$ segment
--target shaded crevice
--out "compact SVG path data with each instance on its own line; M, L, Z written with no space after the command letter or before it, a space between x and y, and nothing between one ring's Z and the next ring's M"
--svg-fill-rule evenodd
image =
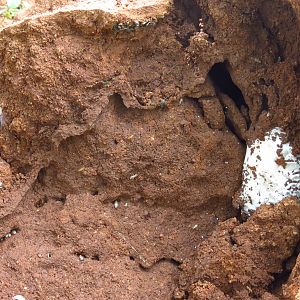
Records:
M241 91L233 81L229 72L226 66L226 62L222 62L224 63L216 63L211 69L208 74L210 78L214 84L216 89L220 92L225 94L231 98L242 114L244 113L242 111L245 107L249 112L249 108L247 104Z
M283 285L286 284L296 263L296 261L300 251L300 241L299 241L296 246L294 250L292 255L285 260L282 264L282 272L274 274L271 275L275 278L272 282L268 287L268 291L272 293L277 293L281 291Z
M43 168L41 168L37 176L36 182L37 181L40 185L44 186L45 185L46 169L44 166Z
M37 200L34 205L35 205L36 208L40 208L44 206L44 205L48 203L48 199L47 196L45 196Z
M226 65L229 62L223 62L221 63L216 63L211 69L208 74L209 77L213 83L217 95L222 93L228 96L234 103L240 112L244 119L246 123L247 129L250 129L251 121L249 113L249 107L247 104L241 91L238 87L233 81L229 72ZM227 108L221 99L220 99L223 109L225 116L225 122L230 131L238 138L241 143L245 145L245 141L239 133L239 131L234 124L233 120L228 117Z
M199 21L202 14L199 5L198 5L196 0L174 0L174 2L175 8L181 10L184 14L187 20L191 22L192 22L195 27L195 28L198 32L200 30Z
M57 196L55 196L53 197L55 201L62 202L60 203L65 204L66 200L66 196L67 197L64 193L63 195Z
M200 115L203 119L204 117L204 113L203 106L201 102L198 98L186 97L184 98L185 102L189 102L195 107L196 107L199 117Z
M96 255L94 255L90 258L93 260L100 261L100 257L97 253Z
M237 246L237 243L234 237L232 232L230 232L230 244L233 246Z
M109 96L109 102L113 104L114 109L117 115L121 116L126 112L128 108L125 105L123 99L121 95L117 93L113 94L114 95Z
M268 40L274 43L275 43L276 51L274 59L274 62L282 62L285 60L284 51L278 40L277 35L276 33L272 33L274 32L267 26L261 13L258 10L257 14L260 21L263 29L267 32L268 38Z
M261 112L264 111L268 111L269 109L268 100L268 96L267 98L266 94L262 94L261 101Z
M190 37L194 35L197 31L200 32L200 19L202 14L199 6L196 0L174 0L174 5L175 9L170 13L166 20L170 27L174 30L176 39L182 46L184 48L188 48L189 44Z
M227 112L227 110L224 106L223 111L224 109L225 119L225 123L228 128L236 137L242 145L246 146L246 142L244 138L240 135L239 131L235 126L232 120L228 117Z
M140 254L139 257L138 257L131 255L130 254L129 259L132 261L136 262L141 270L146 272L151 271L151 269L160 264L165 262L175 266L176 267L178 267L183 263L173 258L168 258L164 257L159 259L152 264L150 265L145 265L141 263L140 258Z
M164 258L161 258L157 261L153 263L153 264L149 266L145 266L140 263L139 264L140 269L144 271L149 271L156 266L160 264L165 262L170 264L176 267L178 267L182 264L181 262L176 260L172 258L168 258L162 257Z

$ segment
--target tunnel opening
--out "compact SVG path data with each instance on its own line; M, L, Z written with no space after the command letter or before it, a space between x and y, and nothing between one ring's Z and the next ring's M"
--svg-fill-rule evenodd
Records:
M208 74L213 83L218 90L220 92L224 94L225 94L231 98L239 109L240 111L244 108L243 107L249 110L249 108L240 89L238 87L233 81L229 72L226 66L227 62L224 62L220 63L216 63L211 69Z
M174 4L175 10L172 11L167 19L170 26L174 31L176 40L182 44L183 48L187 48L190 43L190 38L198 31L200 31L200 21L202 13L198 4L196 0L184 1L186 0L174 0Z
M251 124L251 120L249 114L249 108L239 87L234 83L230 74L227 67L228 63L227 61L223 62L214 64L208 74L208 75L212 82L215 88L217 94L224 94L231 98L245 120L247 128L248 130ZM228 117L226 105L220 101L222 105L225 116L225 121L226 125L233 134L238 138L241 143L245 145L246 143L239 133L239 130L235 126L233 121Z
M186 20L188 20L193 23L197 31L198 30L199 32L200 28L199 21L201 17L201 11L199 5L198 5L196 0L191 0L187 1L181 0L174 0L174 3L175 7L183 12L184 12L184 16Z

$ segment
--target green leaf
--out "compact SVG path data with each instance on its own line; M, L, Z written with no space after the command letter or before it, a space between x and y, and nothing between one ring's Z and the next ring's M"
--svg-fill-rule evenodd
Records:
M22 3L22 0L6 0L7 4L7 7L10 9L15 9L20 7Z

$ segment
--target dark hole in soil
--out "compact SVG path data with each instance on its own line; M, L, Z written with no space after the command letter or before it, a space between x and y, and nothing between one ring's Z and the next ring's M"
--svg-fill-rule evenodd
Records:
M32 168L32 166L27 164L21 167L19 166L15 169L17 170L16 173L19 173L24 175L25 176L29 173L31 172ZM14 163L13 163L11 165L14 169Z
M224 62L220 63L214 64L208 74L209 77L212 81L215 87L216 91L225 94L232 99L244 118L247 125L247 129L249 129L251 123L249 113L249 108L247 104L241 91L233 81L227 67L228 62ZM226 106L222 104L225 116L226 125L229 129L240 141L244 145L246 144L244 139L240 135L234 125L232 121L227 115L227 110Z
M111 104L112 104L117 115L121 116L126 112L127 108L124 103L121 95L117 93L114 94L110 96L109 95L109 100ZM115 140L114 141L117 145L117 141Z
M46 168L41 168L38 174L37 178L37 182L41 184L42 185L46 184L45 183L45 180L44 179L46 175Z
M100 261L100 259L99 255L93 255L92 258L92 260Z
M295 264L300 250L300 240L294 250L293 254L283 262L282 267L283 271L282 272L277 274L273 274L274 279L273 281L268 287L269 292L274 293L280 293L281 291L282 285L286 283L287 282Z
M196 0L174 0L174 4L177 9L179 9L185 13L186 17L186 19L190 20L198 31L200 30L199 24L199 20L201 17L201 11L199 5L198 5Z
M99 195L99 191L97 190L93 190L89 192L91 193L90 194L93 196Z
M197 110L199 115L203 117L204 117L204 113L202 103L198 100L200 99L190 97L186 97L184 98L185 102L189 102L195 107L196 107Z
M58 195L60 196L56 196L55 195L54 200L62 203L65 204L66 200L66 195Z
M230 242L232 246L238 245L237 244L237 243L233 236L230 236Z
M200 31L199 20L201 17L201 11L198 4L196 0L174 0L175 11L173 11L170 15L171 18L170 25L175 30L176 34L176 38L181 44L186 49L189 45L189 41L190 37L194 35L196 31Z
M36 208L40 208L44 206L48 201L48 198L45 196L41 198L37 201L36 200L35 206Z
M248 109L246 110L250 110L245 100L241 91L232 80L231 76L226 66L226 62L222 62L224 63L218 63L214 65L211 69L208 74L215 86L221 93L225 94L231 98L239 109L240 111L244 107Z
M266 95L264 94L262 94L261 103L261 110L264 111L268 111L269 109L268 103L268 99Z

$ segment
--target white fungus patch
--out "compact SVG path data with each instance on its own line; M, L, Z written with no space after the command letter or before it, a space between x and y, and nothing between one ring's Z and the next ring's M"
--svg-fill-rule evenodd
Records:
M275 204L287 197L292 196L296 196L300 199L300 156L295 157L292 152L292 148L289 142L284 141L286 134L281 128L277 127L266 134L264 140L255 140L253 144L247 147L243 168L243 181L242 190L240 196L244 203L243 211L249 215L253 211L263 204Z

